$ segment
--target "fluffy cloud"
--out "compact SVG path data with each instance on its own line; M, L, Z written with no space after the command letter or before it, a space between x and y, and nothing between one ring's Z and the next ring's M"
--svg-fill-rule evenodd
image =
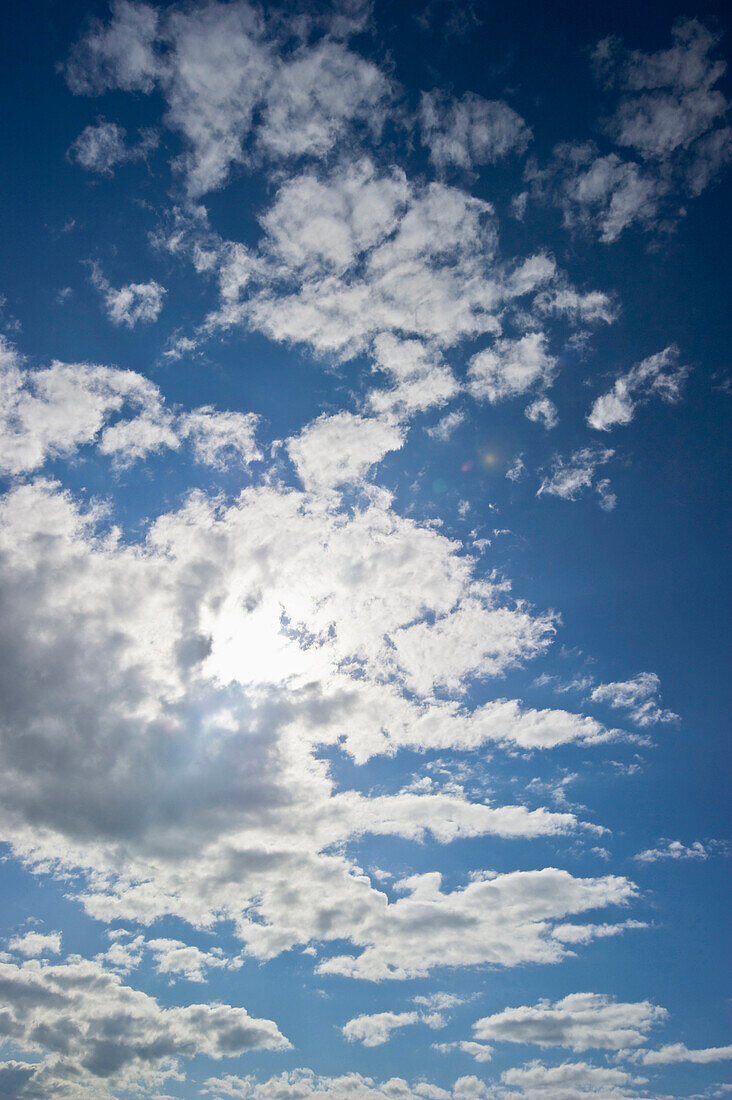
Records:
M162 1008L154 998L123 983L121 978L98 963L73 957L58 965L30 961L20 964L0 963L0 979L3 989L4 1012L0 1024L0 1035L13 1040L23 1050L47 1053L48 1057L36 1065L19 1096L64 1095L64 1082L75 1079L84 1084L98 1086L97 1096L111 1096L111 1089L151 1084L157 1074L175 1072L177 1058L204 1054L214 1058L230 1057L251 1050L284 1050L290 1045L271 1020L251 1018L245 1009L222 1004L195 1004L184 1007Z
M609 705L611 708L626 710L633 722L642 728L646 728L652 725L677 721L680 716L660 705L660 679L655 673L641 672L631 680L599 684L591 691L591 700Z
M637 407L656 396L668 403L674 403L680 400L682 387L689 369L679 363L679 352L676 346L669 347L645 359L626 373L617 377L611 390L596 399L588 417L589 425L598 430L607 431L618 425L626 425L632 421Z
M153 280L147 283L131 283L119 288L113 288L96 264L92 269L92 283L100 293L109 319L114 325L124 325L131 329L139 323L154 323L162 310L166 289Z
M600 497L600 505L606 510L610 510L615 506L616 498L609 490L609 482L605 479L594 481L597 468L610 460L615 452L611 449L596 447L586 447L576 451L565 460L560 455L555 458L550 476L544 478L536 495L548 494L567 500L576 500L581 493L593 487Z
M732 1045L699 1049L689 1049L684 1043L668 1044L658 1050L645 1051L642 1055L642 1064L647 1065L662 1065L684 1063L705 1064L732 1059Z
M684 860L699 860L704 861L710 857L711 852L716 845L712 842L703 843L697 840L690 845L685 845L680 841L669 840L662 842L663 846L644 850L635 855L634 859L640 862L650 863L669 860L673 861Z
M299 1069L258 1083L251 1077L227 1076L207 1079L202 1092L219 1100L314 1100L340 1100L344 1097L354 1100L477 1100L490 1097L489 1088L477 1078L470 1076L459 1078L451 1088L444 1089L423 1081L411 1085L402 1078L392 1078L382 1083L353 1072L337 1077L316 1076L311 1070Z
M594 1048L618 1050L639 1045L645 1041L650 1028L667 1017L666 1010L646 1001L631 1003L616 1002L603 995L591 993L576 993L553 1003L541 1001L536 1005L511 1008L477 1021L474 1025L475 1037L481 1041L498 1041L535 1044L542 1047L565 1046L579 1052Z
M480 165L494 162L512 152L521 154L526 150L532 135L521 116L502 101L488 101L468 91L461 99L452 99L436 91L422 94L420 105L420 123L423 143L428 147L430 160L438 170L454 167L468 170Z
M672 28L673 47L651 54L625 50L620 40L612 36L598 43L593 55L593 67L599 80L618 95L614 111L606 123L607 133L624 152L601 153L594 142L567 142L556 146L551 164L541 171L534 162L528 166L526 175L536 198L549 198L562 209L565 226L595 231L603 242L612 243L632 224L648 231L683 214L683 199L700 194L732 160L732 128L725 124L729 106L723 94L715 86L725 72L725 63L709 57L719 38L696 20L678 20ZM627 159L627 149L641 161Z
M538 1061L533 1061L521 1067L510 1068L501 1074L501 1083L507 1088L496 1090L496 1100L504 1097L509 1100L590 1100L594 1097L598 1100L631 1100L648 1094L636 1092L636 1087L648 1084L645 1078L634 1076L620 1068L601 1067L582 1062L565 1062L556 1066L548 1066Z
M256 8L241 0L234 3L213 2L190 10L179 5L164 11L130 0L114 0L111 19L105 24L96 21L74 49L66 67L67 82L74 93L92 95L114 88L149 94L157 86L167 101L166 125L184 136L185 151L178 163L190 195L198 196L224 185L232 168L262 154L276 157L325 156L353 125L367 127L376 132L382 124L392 92L390 83L380 70L328 34L288 52L279 49L288 32L274 17L269 22ZM292 31L304 37L315 27L293 21Z
M388 1012L357 1016L348 1021L341 1029L344 1036L349 1042L359 1041L366 1047L373 1047L385 1044L390 1039L392 1031L418 1024L425 1024L433 1029L444 1026L446 1021L437 1013L426 1013L409 1011L400 1013Z
M329 416L324 416L308 425L299 435L288 442L288 452L305 488L321 489L362 480L367 471L389 452L401 448L405 434L398 424L386 419L361 417L347 412L342 412Z
M45 933L30 931L21 935L15 936L8 941L8 947L10 951L18 953L26 957L33 958L48 954L59 954L61 950L61 934L57 932Z
M97 123L86 127L68 150L68 156L77 162L83 169L105 176L112 176L117 165L142 159L157 145L157 136L153 130L143 130L139 143L135 146L127 145L125 129L117 124L100 119Z
M514 340L504 338L496 341L492 347L475 355L470 361L468 373L468 387L471 394L478 399L487 400L493 403L525 392L537 384L548 385L553 380L557 363L556 358L548 353L546 335L541 332L533 332Z

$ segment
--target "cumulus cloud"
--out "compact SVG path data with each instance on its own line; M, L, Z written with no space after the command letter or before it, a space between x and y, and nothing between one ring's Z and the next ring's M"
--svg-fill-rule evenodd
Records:
M605 122L606 132L621 151L602 152L594 142L566 142L558 145L548 166L541 170L534 161L527 168L526 177L536 198L549 198L562 209L565 226L593 231L605 244L615 242L625 230L634 225L646 231L670 224L684 213L683 201L701 193L732 160L732 128L726 124L730 105L716 86L726 70L725 63L711 56L719 37L697 20L679 19L672 28L672 48L648 54L626 48L614 35L598 43L592 57L594 71L600 82L617 96L613 112Z
M605 479L595 481L595 474L598 467L608 462L615 452L611 449L597 447L586 447L575 451L567 459L557 456L554 461L551 474L543 479L537 495L548 494L567 500L576 500L584 491L594 488L600 497L600 505L606 510L611 510L615 505L616 499L609 489L609 482Z
M325 156L356 125L378 132L393 94L390 82L375 65L349 50L334 31L337 19L311 42L287 51L281 49L288 29L242 0L232 3L216 2L190 9L177 6L165 11L130 0L115 0L108 23L96 20L72 52L65 69L68 86L77 94L94 95L113 88L150 94L157 86L166 100L165 124L182 135L186 149L176 165L184 176L188 195L199 196L224 185L233 167L261 157ZM293 31L307 37L307 29L293 21ZM340 18L340 34L347 34L346 22ZM363 20L351 21L354 32ZM317 19L308 28L317 31Z
M676 1043L667 1045L657 1050L643 1051L641 1060L644 1065L663 1065L683 1063L705 1064L732 1059L732 1045L699 1049L690 1049L683 1043Z
M248 464L262 457L254 438L259 419L252 413L221 412L207 406L184 413L169 411L157 386L138 372L88 364L67 364L55 361L47 368L31 369L14 348L0 336L0 377L4 398L0 422L0 471L15 475L39 469L50 459L68 456L83 445L96 444L100 453L111 457L117 464L128 465L162 449L179 450L183 441L190 441L195 461L221 468L223 463Z
M156 321L163 307L166 289L153 280L147 283L131 283L119 288L114 288L102 273L98 265L93 265L91 279L93 284L101 295L109 320L116 325L124 325L132 330L138 323L150 324Z
M251 1018L245 1009L223 1004L194 1004L184 1007L162 1008L154 998L123 983L120 976L104 968L100 963L73 957L59 964L30 961L19 964L0 962L0 976L3 986L4 1013L0 1022L0 1033L28 1051L46 1053L47 1059L35 1064L19 1095L63 1094L63 1082L75 1078L86 1086L98 1085L101 1096L111 1095L111 1088L143 1087L176 1070L177 1059L203 1054L216 1059L237 1055L250 1050L285 1050L291 1045L271 1020Z
M673 722L679 719L678 715L660 705L660 679L655 673L640 672L631 680L599 684L592 691L590 696L593 701L604 703L615 709L626 710L633 722L643 729L656 724Z
M59 954L61 950L61 936L60 932L43 933L34 931L30 931L11 938L8 942L8 947L10 951L18 953L29 958L33 958L48 954Z
M300 478L306 488L321 489L362 480L367 471L389 452L400 448L404 440L404 431L398 424L386 418L367 418L342 411L331 416L323 416L310 424L297 436L288 441L288 452Z
M661 839L661 846L644 850L633 856L636 861L647 863L664 861L668 860L675 861L684 860L703 861L707 860L718 845L718 842L707 842L695 841L690 845L686 845L677 840L667 840Z
M260 1082L251 1077L238 1077L231 1075L208 1079L203 1086L203 1094L221 1100L331 1100L339 1100L346 1095L351 1100L462 1100L479 1100L491 1096L488 1087L472 1075L459 1078L451 1088L444 1089L424 1081L411 1084L401 1078L394 1078L381 1082L357 1073L349 1073L336 1077L318 1076L309 1069L297 1069Z
M157 146L158 139L156 133L150 129L142 131L139 143L134 146L128 145L126 130L117 124L100 118L96 124L88 126L81 132L68 151L68 156L86 170L103 176L112 177L115 167L121 164L142 159Z
M611 390L596 399L588 416L588 424L597 430L608 431L616 426L630 424L638 406L646 403L655 396L670 404L678 402L681 397L682 387L688 373L688 368L680 364L678 347L672 345L642 361L626 373L617 377Z
M541 332L533 332L514 340L503 338L496 341L492 347L476 354L470 361L468 372L468 389L475 398L494 403L525 392L537 384L546 386L552 382L556 372L557 360L547 351L547 336Z
M528 1043L544 1047L561 1046L580 1052L595 1048L617 1050L642 1045L651 1028L666 1019L667 1011L646 1001L630 1003L617 1002L608 997L593 993L575 993L556 1002L542 1001L535 1005L510 1008L479 1020L472 1026L479 1041Z
M341 1029L344 1036L349 1042L360 1042L366 1047L373 1047L385 1044L391 1037L393 1031L418 1024L424 1024L432 1028L441 1028L447 1023L439 1013L426 1013L413 1011L399 1013L385 1012L358 1016L348 1021Z
M598 1100L634 1100L647 1095L642 1088L647 1082L646 1078L635 1076L621 1068L591 1065L585 1062L565 1062L555 1066L549 1066L535 1060L520 1067L514 1067L502 1072L500 1080L504 1087L496 1092L497 1100L505 1096L507 1100L588 1100L594 1097ZM641 1093L635 1090L641 1086Z
M467 170L488 163L493 163L511 153L523 154L532 138L531 131L518 113L502 101L489 101L469 91L457 100L437 91L422 94L420 105L420 121L422 140L428 149L431 162L439 170L455 167Z
M558 416L558 410L552 401L548 397L544 396L534 400L525 410L525 415L530 421L542 424L546 430L550 430L557 426L559 421Z

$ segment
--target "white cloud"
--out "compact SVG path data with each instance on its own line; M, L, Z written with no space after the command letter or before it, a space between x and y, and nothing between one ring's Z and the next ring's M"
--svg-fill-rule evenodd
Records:
M670 860L674 861L683 860L699 860L704 861L710 857L712 845L696 841L689 845L685 845L680 841L668 840L664 842L662 838L663 846L644 850L635 855L634 859L640 862L656 862Z
M556 1002L540 1001L537 1005L505 1009L501 1012L477 1021L473 1026L477 1040L536 1044L542 1047L565 1046L579 1052L594 1048L618 1050L639 1045L644 1042L651 1027L663 1021L667 1015L666 1010L648 1002L622 1003L596 993L575 993Z
M176 165L184 174L188 194L196 197L224 185L234 165L250 163L254 153L271 157L324 156L355 126L365 126L378 133L393 93L390 81L376 66L350 51L342 42L326 35L288 51L281 49L289 31L308 37L302 20L289 28L241 0L231 3L213 2L198 8L161 11L143 3L115 0L108 24L96 21L73 50L65 71L72 92L89 95L113 88L150 94L157 85L168 104L164 124L182 134L186 150ZM348 31L342 19L340 33Z
M678 715L660 705L660 679L655 673L641 672L630 680L599 684L593 690L590 697L593 701L605 703L615 709L626 710L634 723L643 728L660 723L670 723L678 720Z
M271 1020L251 1018L245 1009L223 1004L194 1004L184 1007L162 1008L154 998L123 983L120 976L104 968L100 963L73 956L63 963L51 964L32 960L19 965L0 962L0 979L3 984L4 1013L0 1025L0 1035L11 1039L25 1051L47 1053L47 1059L34 1065L31 1081L36 1090L28 1095L55 1095L64 1081L75 1078L83 1085L99 1088L98 1096L109 1097L112 1089L141 1087L175 1071L178 1058L203 1054L216 1059L237 1055L250 1050L283 1050L291 1046Z
M183 977L190 981L201 982L206 981L206 971L210 969L239 969L243 964L242 958L226 959L220 949L205 951L180 941L167 938L159 938L145 941L145 947L153 954L156 973Z
M495 341L494 345L471 358L468 371L468 390L475 398L493 403L524 393L535 385L548 386L553 380L557 365L557 359L547 352L547 336L541 332L532 332L517 339L503 338Z
M525 410L525 415L530 421L542 424L546 430L550 430L557 426L558 422L558 412L556 406L548 397L544 396L534 400Z
M168 410L156 385L137 372L86 364L66 364L55 361L47 369L28 369L14 348L0 337L0 385L4 397L0 425L0 470L15 475L41 468L47 460L70 455L81 446L96 443L100 453L111 457L119 465L128 465L162 449L178 450L183 440L190 440L195 461L221 469L225 463L248 464L262 457L253 438L259 419L252 413L219 412L207 406L180 415Z
M110 321L116 325L125 325L131 329L139 323L154 323L162 310L166 289L153 280L147 283L131 283L119 288L112 287L97 265L93 265L91 279L94 286L100 292Z
M8 947L10 951L16 952L28 958L33 958L48 954L59 954L61 950L61 934L57 932L45 933L31 931L15 936L8 941Z
M532 136L522 117L504 102L487 100L469 91L459 99L451 98L437 91L422 94L420 105L420 124L423 143L428 147L431 162L439 170L454 167L469 170L479 165L493 163L511 153L522 154L526 149Z
M112 176L117 165L142 159L157 146L157 136L153 130L142 130L139 143L135 146L127 145L126 132L123 127L100 118L96 124L88 126L81 132L68 151L68 156L75 160L83 169L108 177Z
M288 452L300 478L306 488L319 490L362 480L367 471L389 452L400 448L404 441L404 429L397 423L386 418L367 418L346 412L341 412L328 416L324 415L310 424L297 436L290 439L287 445Z
M385 1044L390 1040L392 1032L408 1026L423 1024L433 1028L444 1027L446 1022L437 1012L429 1013L408 1011L399 1013L385 1012L358 1016L348 1021L341 1029L344 1036L349 1042L360 1042L366 1047L373 1047Z
M608 496L609 481L594 482L596 469L610 460L614 454L614 450L598 447L587 447L577 450L566 459L559 456L555 458L550 476L544 478L536 495L549 494L568 500L576 500L581 493L594 487L601 497L601 504L608 508L613 508L615 501L614 496Z
M589 425L598 430L607 431L616 426L630 423L638 406L657 396L669 404L680 400L683 383L689 370L678 362L679 354L677 346L670 346L663 350L645 359L625 374L617 377L611 390L595 400L588 418Z
M648 1083L645 1078L634 1076L621 1068L596 1066L585 1062L567 1062L554 1066L548 1066L538 1061L533 1061L521 1067L513 1067L501 1073L501 1081L504 1086L510 1086L511 1091L501 1089L496 1094L497 1100L504 1096L508 1100L580 1100L595 1098L599 1100L631 1100L648 1095L635 1089Z
M725 70L725 62L712 60L709 55L719 38L697 20L680 20L672 28L673 47L651 54L625 50L620 40L612 36L599 42L592 57L596 75L619 94L615 111L605 123L606 132L624 152L601 153L594 142L568 142L557 145L547 168L540 170L534 162L528 166L526 176L536 198L549 198L562 209L565 226L595 231L603 242L612 243L633 224L647 231L671 224L684 214L684 199L700 194L732 160L732 128L725 124L729 106L723 94L715 87ZM628 151L640 160L627 159Z
M641 1060L644 1065L662 1065L684 1063L707 1064L719 1061L732 1059L732 1045L699 1049L690 1049L683 1043L676 1043L667 1045L657 1050L644 1051Z
M442 417L432 426L426 429L427 433L430 437L442 442L446 442L465 419L465 413L461 410L453 410Z
M207 1079L202 1090L203 1094L219 1100L313 1100L342 1100L347 1097L351 1100L481 1100L490 1096L489 1088L475 1077L470 1076L459 1078L451 1088L444 1089L424 1081L415 1082L412 1086L402 1078L394 1078L381 1082L357 1073L349 1073L336 1077L317 1076L311 1070L297 1069L260 1082L251 1077L236 1077L232 1075Z

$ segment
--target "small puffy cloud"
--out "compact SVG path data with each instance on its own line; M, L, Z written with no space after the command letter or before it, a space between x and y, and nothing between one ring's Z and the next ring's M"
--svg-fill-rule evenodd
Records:
M541 332L533 332L517 339L502 338L495 341L491 347L478 353L470 360L468 372L468 390L474 398L494 403L523 393L536 385L548 385L553 380L558 360L547 351L547 336Z
M428 435L435 440L442 442L446 442L465 419L465 413L461 410L453 410L442 417L432 426L426 429Z
M21 935L17 935L8 941L8 947L10 951L16 952L28 958L35 958L47 954L58 955L61 951L61 934L57 932L45 933L30 931Z
M614 454L614 450L598 447L586 447L575 451L567 459L557 456L554 461L550 475L544 478L536 496L547 494L567 500L575 500L585 491L594 488L599 493L601 506L610 511L615 504L615 496L609 493L609 482L604 479L595 483L595 474L598 467L608 462Z
M663 838L657 847L644 850L635 855L634 859L639 862L648 863L666 861L705 861L718 849L725 846L715 841L708 841L704 843L696 841L690 845L686 845L677 840L667 840Z
M617 377L611 390L596 399L588 417L589 425L598 430L607 431L616 426L630 424L638 406L646 403L656 396L670 404L680 401L682 387L688 373L688 368L680 364L678 348L673 345L645 359L626 373Z
M525 410L525 415L530 421L542 424L546 430L550 430L557 426L559 421L557 408L548 397L544 396L533 401Z
M630 680L599 684L593 690L590 697L593 701L604 703L615 709L626 710L633 721L642 728L661 723L669 723L679 720L678 715L660 705L660 679L655 673L641 672Z
M119 288L112 287L97 265L93 265L91 280L96 289L100 292L109 320L116 325L124 325L131 329L139 323L154 323L162 310L166 289L153 280L147 283L131 283Z
M255 434L260 419L256 414L227 411L218 411L208 405L178 417L178 430L182 438L188 438L192 443L196 460L211 467L222 469L234 465L247 465L262 458L262 454L255 442Z
M72 1078L89 1088L142 1089L155 1073L165 1076L175 1069L175 1059L203 1054L213 1058L231 1057L250 1050L284 1050L291 1046L271 1020L252 1018L245 1009L223 1004L195 1004L164 1008L152 997L123 983L122 978L97 962L74 957L62 964L38 963L35 959L19 965L0 962L4 1007L0 1032L28 1051L48 1053L47 1059L34 1064L32 1082L36 1090L28 1095L63 1095L60 1084Z
M287 445L288 452L300 478L307 488L318 489L328 488L361 480L370 468L389 452L401 448L406 433L398 423L382 418L368 418L347 412L341 412L330 416L324 415L310 424L297 436L290 439Z
M468 1040L462 1040L458 1041L441 1043L435 1043L431 1044L433 1049L445 1054L457 1050L472 1057L477 1063L486 1063L492 1061L493 1049L490 1045Z
M477 1021L473 1027L477 1039L481 1041L497 1041L534 1044L543 1047L561 1046L580 1051L596 1048L614 1050L637 1046L644 1042L650 1029L667 1018L667 1011L646 1001L630 1003L617 1002L606 996L593 993L575 993L556 1002L540 1001L537 1005L505 1009L501 1012Z
M204 982L206 978L206 971L210 969L239 969L243 962L241 958L227 959L221 951L208 952L180 941L166 938L146 940L144 946L153 954L155 968L158 974L169 975L173 979L179 976L193 982Z
M153 130L142 130L140 142L135 146L128 145L125 128L100 118L96 124L88 126L81 132L68 151L68 156L79 164L83 169L108 177L112 176L117 165L142 159L157 145L157 136Z
M676 1043L667 1045L657 1050L651 1050L643 1052L641 1061L645 1065L663 1065L684 1063L705 1064L732 1059L732 1045L697 1049L690 1049L683 1043Z
M430 160L438 170L454 167L469 170L477 166L495 162L510 153L524 153L531 139L531 131L518 113L502 101L489 101L469 91L458 100L437 91L422 94L419 111L422 140L429 150Z
M230 1075L207 1079L201 1090L202 1094L218 1100L305 1100L366 1100L483 1100L487 1100L492 1094L484 1083L471 1076L459 1078L452 1087L442 1088L423 1080L410 1084L402 1078L393 1078L380 1082L353 1072L336 1077L318 1076L310 1069L298 1069L258 1082L253 1076L241 1077Z
M387 1012L358 1016L348 1021L341 1029L344 1036L349 1042L357 1041L368 1047L382 1045L389 1041L393 1031L418 1024L424 1024L435 1029L445 1025L445 1020L437 1013L425 1013L413 1011L399 1013Z
M579 1100L632 1100L645 1094L636 1092L636 1086L644 1086L647 1082L645 1078L634 1076L621 1068L597 1066L583 1062L567 1062L554 1066L548 1066L536 1060L519 1067L512 1067L501 1074L501 1084L510 1087L510 1091L501 1089L497 1094L497 1098L505 1096L507 1100Z

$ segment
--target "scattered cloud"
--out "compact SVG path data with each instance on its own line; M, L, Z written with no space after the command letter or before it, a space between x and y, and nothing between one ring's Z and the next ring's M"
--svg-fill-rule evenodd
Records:
M108 177L112 176L116 167L121 164L144 159L158 145L158 135L154 130L148 129L141 131L140 141L135 145L128 145L126 130L117 124L100 118L96 124L88 126L82 131L68 150L69 158L75 160L84 170Z
M566 459L559 456L555 458L550 476L544 478L537 493L538 497L544 494L556 496L566 500L576 500L584 491L594 488L600 496L600 505L607 511L615 507L616 499L609 489L609 482L605 479L595 481L595 474L598 467L608 462L615 455L612 449L594 446L582 448L574 452Z
M634 723L643 728L657 724L679 721L678 715L660 705L660 679L655 673L641 672L630 680L600 684L593 688L590 697L594 702L604 703L615 709L626 710Z
M626 425L631 422L638 406L646 403L656 395L669 404L678 402L681 397L682 387L689 369L679 363L679 352L677 346L671 346L645 359L625 374L617 377L611 390L596 399L588 417L588 424L597 430L608 431L617 425Z
M164 298L167 293L166 289L153 280L147 283L131 283L119 288L114 289L95 263L92 267L91 281L102 297L109 320L116 325L124 325L132 330L138 323L148 324L156 322L163 307Z
M531 131L518 113L503 101L488 101L468 91L458 100L437 91L422 93L420 105L420 123L422 140L429 150L430 162L440 171L450 168L469 170L481 165L495 162L511 153L520 154L525 151L532 137Z

